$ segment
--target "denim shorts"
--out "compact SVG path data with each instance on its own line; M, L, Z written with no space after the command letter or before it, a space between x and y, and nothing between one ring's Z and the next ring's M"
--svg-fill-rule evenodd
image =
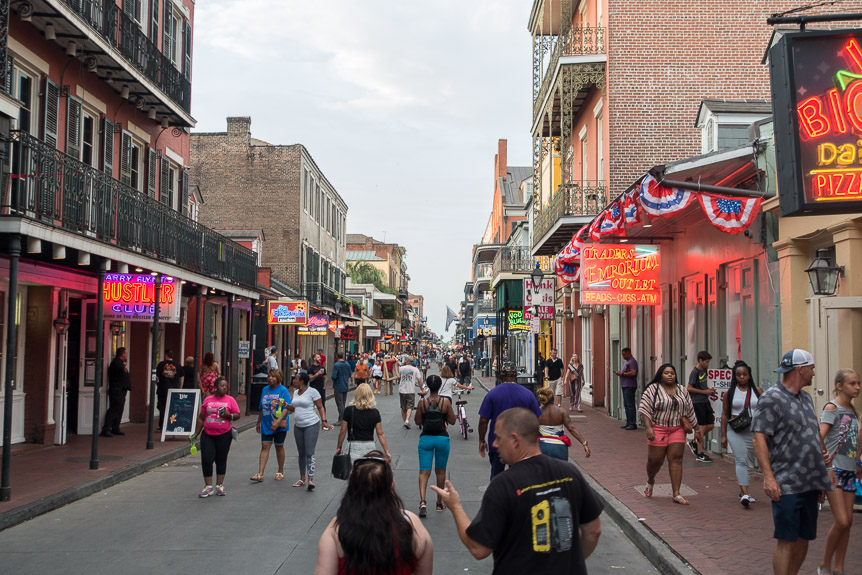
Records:
M450 448L450 438L446 435L424 435L419 438L418 448L419 468L422 471L427 471L432 469L432 460L434 460L433 468L443 470L447 468L448 459Z
M568 447L561 443L544 442L540 440L539 445L541 452L546 455L565 461L568 461Z
M274 443L278 447L283 446L286 438L287 432L286 428L277 432L269 435L261 434L261 443Z
M800 538L810 540L816 539L819 491L813 490L797 494L782 495L778 502L773 501L772 506L774 522L774 538L793 542Z

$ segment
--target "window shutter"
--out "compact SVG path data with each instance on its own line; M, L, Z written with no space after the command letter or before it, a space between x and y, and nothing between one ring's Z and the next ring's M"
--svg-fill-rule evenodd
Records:
M151 4L151 27L150 38L155 46L158 47L159 25L159 0L150 0Z
M169 196L170 194L170 164L168 158L161 158L160 174L159 199L162 203L169 204L170 200Z
M183 70L185 78L189 80L191 79L191 62L192 40L192 28L189 22L185 20L184 25L184 45L185 49L184 56L185 56Z
M174 57L172 49L173 47L172 38L173 32L171 6L169 0L165 0L164 5L163 30L163 42L162 51L164 55L168 57L169 60L173 61Z
M149 197L156 199L157 193L157 181L156 183L158 168L158 164L159 160L157 151L151 148L147 148L147 193Z
M183 168L181 175L181 179L180 206L179 210L183 215L190 216L188 208L189 200L189 172L188 168Z
M43 120L44 132L43 139L47 144L56 149L58 148L59 115L59 100L60 96L59 87L46 77L45 84L44 122Z
M67 98L67 124L66 153L76 159L80 159L81 140L81 123L82 105L81 101L71 96Z
M114 124L106 118L103 119L102 140L102 152L103 156L102 169L108 176L113 178L114 144Z
M121 139L120 162L120 182L131 187L132 155L132 135L128 132L122 130Z
M127 16L133 20L135 20L135 0L122 0L122 7L123 11Z

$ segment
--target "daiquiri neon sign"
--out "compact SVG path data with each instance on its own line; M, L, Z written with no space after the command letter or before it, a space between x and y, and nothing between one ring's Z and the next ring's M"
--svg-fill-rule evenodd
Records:
M836 32L812 32L788 34L770 51L773 92L776 152L781 210L782 215L821 212L857 212L862 206L862 33L844 31Z
M155 277L149 275L107 274L105 278L103 295L104 305L104 316L105 320L136 321L152 321L155 310ZM159 317L162 322L179 323L180 301L180 295L178 291L178 285L174 278L162 275L159 296Z
M586 246L582 252L581 283L581 304L621 305L659 305L661 301L660 272L661 262L658 246L646 245L612 244L596 244Z

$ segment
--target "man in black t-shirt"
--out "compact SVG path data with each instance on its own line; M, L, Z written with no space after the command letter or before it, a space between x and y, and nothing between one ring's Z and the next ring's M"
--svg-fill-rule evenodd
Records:
M164 354L164 360L158 364L156 369L157 381L157 407L159 411L159 431L163 428L164 423L167 399L169 389L175 389L182 388L183 372L173 359L173 354L171 350L166 350Z
M509 469L494 478L484 494L479 512L472 522L462 507L459 494L448 480L445 489L431 486L451 511L461 540L475 558L482 559L494 553L494 575L536 573L586 574L585 559L595 550L600 534L600 515L604 506L574 466L542 454L538 445L539 425L536 415L525 408L512 408L500 415L496 422L494 446Z
M562 360L558 358L558 353L556 348L552 348L550 352L550 358L546 361L544 366L545 378L549 387L554 391L556 404L557 406L561 406L562 398L564 394L564 383L562 379L562 374L564 366Z

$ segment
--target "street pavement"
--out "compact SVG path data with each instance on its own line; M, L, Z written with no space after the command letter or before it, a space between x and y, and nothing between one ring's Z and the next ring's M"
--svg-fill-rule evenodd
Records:
M328 475L338 431L322 432L317 449L317 489L312 492L290 486L298 477L292 433L286 442L287 458L284 481L274 481L276 466L273 451L263 484L250 483L247 478L256 472L260 442L253 430L241 433L230 454L226 481L227 497L197 498L202 485L198 456L185 457L56 510L0 532L0 564L3 572L25 574L59 570L65 574L120 573L149 573L156 569L176 573L244 572L249 573L303 574L314 572L318 539L337 510L345 484ZM389 443L397 488L408 510L418 510L418 459L416 449L419 431L415 426L409 431L402 427L397 396L376 396ZM424 520L434 542L435 573L492 573L492 558L480 562L472 558L458 538L450 512L434 512L434 494L428 490L429 516ZM489 467L486 459L479 458L475 433L465 442L455 429L449 463L451 481L460 492L468 515L475 516L488 481ZM651 564L605 513L602 518L603 532L598 548L587 561L589 573L658 573ZM485 392L479 387L467 397L469 418L474 427L478 424L477 410ZM334 411L334 401L328 400L327 407Z

